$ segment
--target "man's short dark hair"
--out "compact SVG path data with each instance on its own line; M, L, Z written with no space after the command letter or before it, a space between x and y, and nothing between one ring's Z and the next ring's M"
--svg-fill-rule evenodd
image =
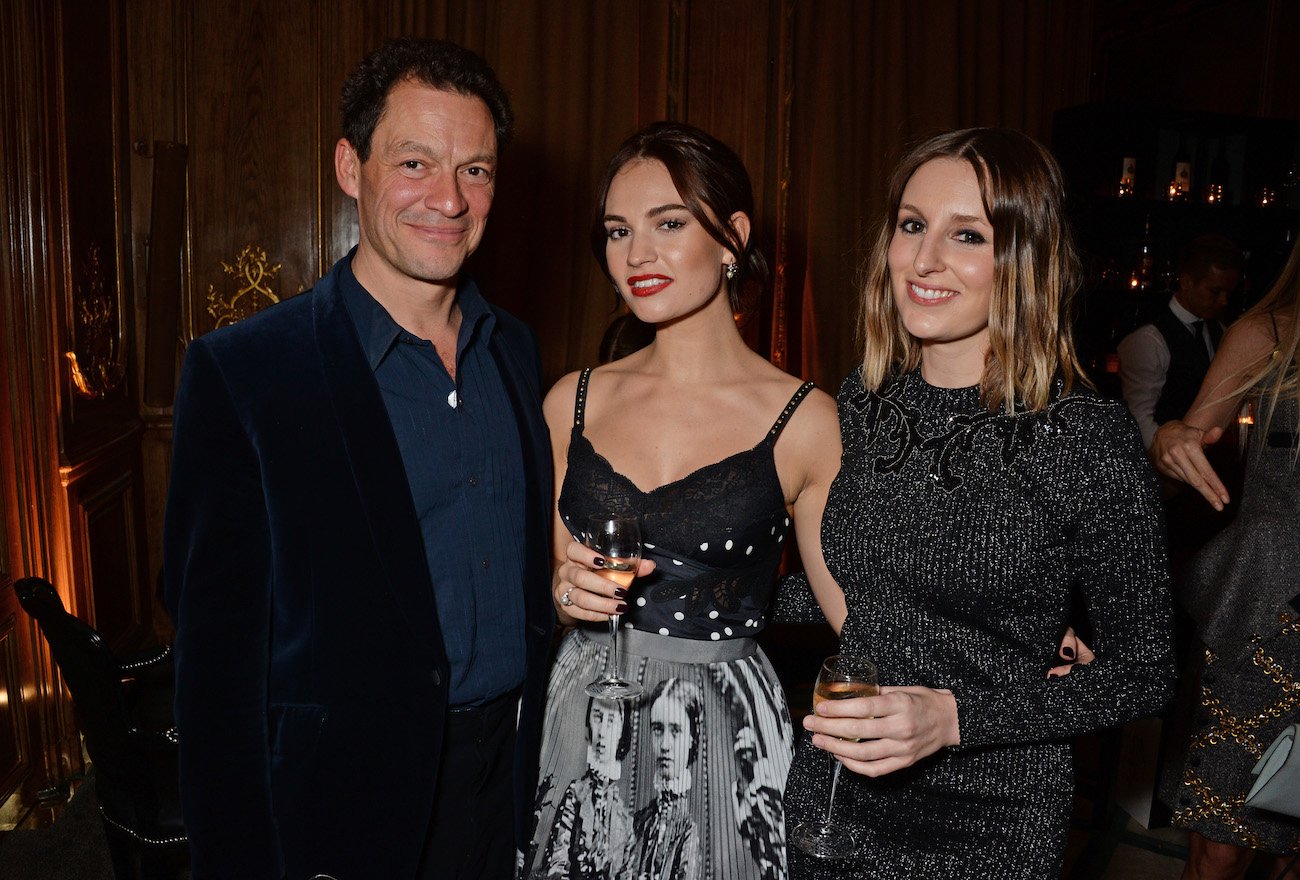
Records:
M1245 265L1245 257L1239 246L1229 238L1216 234L1205 234L1196 237L1185 243L1178 253L1175 265L1175 269L1178 274L1189 274L1193 279L1198 280L1205 277L1212 268L1242 271Z
M383 46L369 54L346 79L341 93L342 133L363 163L369 158L372 136L385 107L387 96L395 84L409 80L482 100L493 117L498 147L502 147L511 137L514 117L506 93L492 69L481 56L457 44L444 40L409 37L389 39Z

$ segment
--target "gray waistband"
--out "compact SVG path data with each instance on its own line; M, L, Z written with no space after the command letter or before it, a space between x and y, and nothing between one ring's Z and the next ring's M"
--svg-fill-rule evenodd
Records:
M691 663L708 663L738 660L756 653L758 649L756 640L748 637L716 640L698 640L659 635L638 630L621 629L619 633L619 645L621 653L638 655L661 660ZM582 627L577 630L578 635L606 647L611 643L607 626L601 629Z

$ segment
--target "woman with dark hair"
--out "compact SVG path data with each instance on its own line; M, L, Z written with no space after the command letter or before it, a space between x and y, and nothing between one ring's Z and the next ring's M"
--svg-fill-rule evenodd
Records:
M598 348L598 361L602 364L621 359L648 345L654 339L654 326L641 321L631 312L625 312L613 318L603 335Z
M1167 565L1157 489L1135 425L1123 406L1088 390L1072 346L1067 305L1077 285L1076 261L1065 222L1061 173L1048 151L1024 135L1004 129L972 129L939 135L913 149L892 176L887 213L875 241L862 300L863 365L844 381L839 397L843 458L821 522L824 560L843 593L822 608L841 636L840 652L869 656L878 665L881 695L823 702L804 724L813 735L799 749L786 794L788 826L825 817L831 775L826 752L853 773L840 773L831 819L856 839L857 851L844 861L818 861L791 845L791 876L826 878L1044 878L1058 876L1071 812L1071 736L1154 712L1170 697L1173 678ZM1076 591L1086 607L1095 658L1064 671L1052 668Z
M618 784L624 760L632 742L629 713L621 702L588 698L586 717L587 769L583 775L569 784L557 809L544 854L545 877L557 880L588 880L611 877L611 869L622 865L626 858L624 850L631 835L632 815L624 804Z
M656 328L650 344L614 362L564 377L544 401L555 459L557 500L553 594L560 622L574 627L559 648L549 687L537 808L539 835L553 825L554 795L584 771L578 727L585 686L603 671L610 643L606 624L612 613L623 613L624 675L663 697L628 701L634 734L620 780L625 801L636 808L638 842L668 812L645 809L661 802L668 766L676 768L673 823L688 816L693 830L682 859L638 858L608 876L774 878L786 876L781 790L793 750L789 716L778 681L754 638L771 619L774 574L787 537L794 536L814 584L827 579L818 540L821 509L838 461L838 434L832 399L770 364L746 346L734 320L746 285L764 281L767 264L754 242L752 187L736 153L701 130L679 123L656 123L632 135L613 157L600 187L592 244L598 261L636 318ZM604 561L579 541L588 517L603 512L638 516L646 555L638 578L627 592L595 572ZM657 716L680 702L689 723L673 727ZM528 858L523 876L536 876L542 866ZM653 831L659 841L673 837L666 826ZM681 759L663 744L689 747Z
M1297 467L1297 427L1300 423L1300 248L1297 244L1273 289L1227 330L1195 401L1183 419L1165 422L1156 433L1151 453L1160 471L1197 489L1218 510L1231 499L1203 450L1220 439L1245 402L1254 409L1254 424L1247 436L1247 464L1240 507L1233 521L1192 560L1182 597L1207 648L1201 671L1201 702L1172 804L1174 824L1191 832L1184 880L1236 880L1245 876L1257 852L1273 854L1270 878L1300 877L1300 820L1244 804L1253 780L1251 771L1271 741L1286 727L1300 720L1300 593L1294 562L1300 550L1300 471Z

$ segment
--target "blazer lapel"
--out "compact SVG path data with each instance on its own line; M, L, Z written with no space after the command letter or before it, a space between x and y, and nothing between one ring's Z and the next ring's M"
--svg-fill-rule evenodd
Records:
M490 348L510 399L519 431L524 460L526 481L524 602L529 625L549 638L554 620L548 589L535 587L536 583L549 584L551 557L552 464L549 437L540 407L540 372L537 365L522 362L522 355L512 347L503 344L503 333L498 330L492 337Z
M383 400L331 272L313 291L313 320L322 365L363 508L363 512L387 582L418 651L425 655L433 667L445 666L445 656L435 648L443 645L418 518L400 453Z

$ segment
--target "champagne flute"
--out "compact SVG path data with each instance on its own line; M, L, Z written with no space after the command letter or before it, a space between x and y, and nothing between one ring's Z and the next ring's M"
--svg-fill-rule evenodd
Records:
M836 700L877 695L879 690L876 666L868 659L851 655L834 655L823 661L814 690L813 712L823 700ZM850 829L831 821L836 789L842 765L834 756L830 755L832 770L831 787L825 817L820 820L810 820L799 824L792 832L791 837L799 848L817 858L829 859L846 857L854 851L857 842Z
M585 535L587 546L604 558L604 565L595 572L610 580L625 590L629 588L635 576L642 552L639 524L636 517L613 514L604 514L590 517ZM585 692L592 697L610 699L629 699L640 695L643 691L641 684L621 678L618 641L620 614L614 613L609 618L611 642L604 675L586 686Z

